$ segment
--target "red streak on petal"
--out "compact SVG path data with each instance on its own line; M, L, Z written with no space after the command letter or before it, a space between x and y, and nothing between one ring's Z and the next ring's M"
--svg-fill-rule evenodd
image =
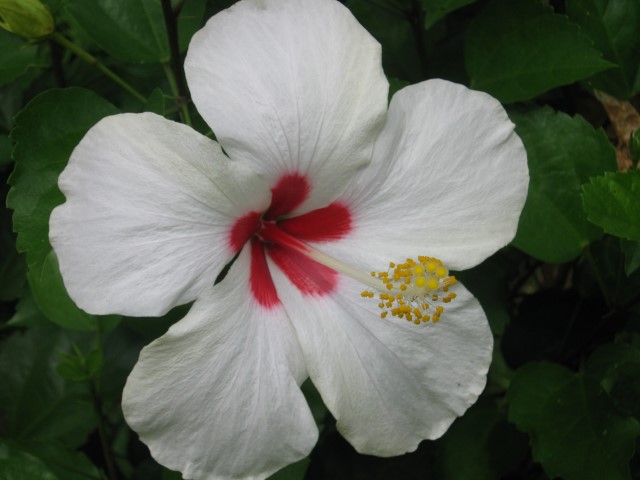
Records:
M332 292L336 287L338 280L338 273L310 259L304 255L296 251L277 245L270 245L267 250L270 257L273 261L286 275L293 284L305 295L322 296Z
M264 247L262 243L256 239L252 239L251 244L250 288L253 296L259 305L268 309L274 308L279 305L280 301L267 264Z
M260 214L257 212L250 212L237 220L232 227L229 238L229 242L234 252L238 252L249 239L260 227Z
M293 218L283 220L277 224L281 229L300 240L320 242L337 240L347 235L352 230L352 221L349 209L344 205L340 203L333 203L326 207L321 208Z
M310 184L306 177L297 173L285 174L280 178L275 186L271 189L272 195L272 200L271 205L265 216L268 219L274 219L280 216L288 213L292 211L306 200L310 191Z

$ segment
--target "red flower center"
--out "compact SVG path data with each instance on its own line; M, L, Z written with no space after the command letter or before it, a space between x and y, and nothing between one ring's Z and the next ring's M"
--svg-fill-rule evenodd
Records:
M238 219L231 229L229 241L234 251L240 251L247 241L251 241L251 259L250 288L253 296L260 305L267 308L272 308L280 303L267 261L267 255L304 295L325 295L333 291L337 283L337 273L329 268L318 263L291 247L291 242L330 242L344 237L352 228L351 215L348 208L343 204L335 202L325 207L294 217L286 217L307 199L312 187L306 177L297 173L283 175L272 189L272 203L266 212L251 212Z

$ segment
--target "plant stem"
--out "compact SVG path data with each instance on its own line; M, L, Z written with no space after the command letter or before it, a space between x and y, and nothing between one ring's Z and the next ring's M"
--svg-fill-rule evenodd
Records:
M90 387L92 400L94 411L96 416L101 447L105 462L107 471L108 480L117 480L118 478L114 460L110 448L106 432L104 416L102 410L102 404L94 381L90 381Z
M97 68L126 91L143 103L147 103L147 99L144 96L118 75L106 66L98 59L68 39L58 32L54 32L51 36L51 39L62 46L66 48L81 59Z
M106 429L102 402L100 396L100 374L96 378L92 379L89 383L94 412L96 416L99 436L101 447L107 470L107 476L109 480L118 480L117 472L109 444ZM96 348L103 357L101 324L98 318L95 334L96 333L95 341L96 343Z
M188 109L187 100L187 86L185 77L180 61L180 55L177 20L177 15L172 6L170 0L161 0L170 51L170 59L171 69L165 67L165 72L169 81L173 94L176 98L176 102L180 108L184 123L191 125L191 121Z

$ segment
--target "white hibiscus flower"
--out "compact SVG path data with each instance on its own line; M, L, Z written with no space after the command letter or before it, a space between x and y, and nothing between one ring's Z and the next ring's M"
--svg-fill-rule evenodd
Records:
M431 80L400 90L387 108L388 84L381 69L380 46L342 5L332 0L244 0L214 17L191 40L185 67L195 105L216 134L219 144L186 127L150 113L117 115L100 120L79 143L58 182L68 201L52 213L50 235L69 294L81 308L94 314L161 315L174 306L196 300L187 316L143 350L124 390L123 408L126 419L159 462L191 479L262 478L309 453L317 439L317 429L299 386L309 376L337 421L338 429L359 452L388 457L414 450L421 440L438 438L476 399L485 385L493 341L482 307L439 263L456 270L472 267L512 240L526 195L528 174L524 149L501 105L489 96L446 81ZM213 285L218 273L238 254L223 282ZM413 261L401 271L389 263Z

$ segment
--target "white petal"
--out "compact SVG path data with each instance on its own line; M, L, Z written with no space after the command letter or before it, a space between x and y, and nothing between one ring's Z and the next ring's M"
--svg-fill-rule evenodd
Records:
M391 261L424 255L440 258L452 269L465 269L474 266L512 240L527 193L528 171L525 150L504 110L496 100L484 93L472 91L463 86L440 80L430 80L401 90L393 97L385 126L376 143L371 164L357 175L342 199L352 209L354 230L342 243L326 244L326 252L350 260L359 267L373 270L381 268Z
M205 292L195 303L187 316L169 329L167 333L142 350L139 360L128 379L123 395L123 409L127 422L140 436L158 462L174 470L181 471L185 479L208 480L230 478L239 479L264 478L278 469L307 455L317 440L317 428L299 386L306 376L301 352L291 325L281 307L266 310L256 305L248 291L249 249L245 247L223 282Z
M274 277L280 297L295 328L303 351L308 372L327 406L337 420L338 431L361 453L388 456L396 455L415 450L422 439L436 439L445 432L454 419L474 403L484 387L491 356L493 339L485 316L477 301L460 285L456 285L458 296L445 310L439 323L418 326L401 319L380 319L377 301L360 298L361 285L343 276L338 291L331 297L303 297L298 290L291 288L282 273L275 272Z
M189 87L198 110L214 131L218 140L231 158L249 163L273 185L281 175L297 172L308 176L312 183L310 197L297 211L305 211L324 206L341 193L355 170L369 160L372 144L384 118L387 104L388 84L382 71L380 46L358 23L344 6L332 0L243 0L213 17L191 40L185 65Z
M213 283L218 273L236 252L229 241L231 228L237 218L253 210L264 210L270 203L270 192L264 181L241 165L226 159L218 144L187 127L150 113L117 115L103 119L89 131L74 151L68 165L60 177L59 184L68 201L53 211L50 221L50 240L59 259L63 279L71 297L82 309L94 314L117 313L132 315L159 315L176 305L193 300L205 288Z

